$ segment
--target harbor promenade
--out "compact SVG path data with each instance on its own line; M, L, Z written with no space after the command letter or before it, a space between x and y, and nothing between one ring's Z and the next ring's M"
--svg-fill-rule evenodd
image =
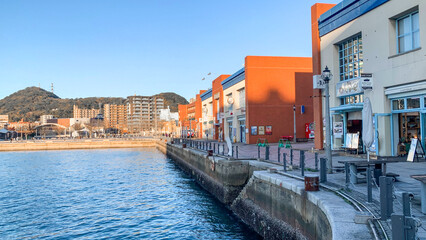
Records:
M292 150L288 148L279 148L277 143L269 144L269 157L265 155L267 151L265 147L259 147L255 144L233 143L233 154L234 158L243 159L256 159L262 161L274 163L278 165L279 171L283 171L283 153L286 153L286 163L288 167L286 174L301 178L302 176L300 165L300 149L304 152L305 163L304 174L319 174L317 170L319 163L314 159L318 159L325 157L325 152L312 149L314 145L311 141L303 143L292 143ZM413 217L419 220L421 224L418 228L417 237L421 239L426 239L426 216L421 210L421 183L410 176L415 175L419 175L426 174L426 162L424 158L419 162L407 162L405 157L389 158L398 162L387 163L387 173L392 173L397 174L396 180L393 184L392 197L393 195L393 209L395 214L402 214L403 205L402 192L412 193L414 197L411 201L411 212ZM351 183L347 184L343 161L366 160L366 154L352 154L340 152L333 152L333 174L327 174L327 181L324 185L344 190L348 194L365 206L373 213L376 218L380 218L380 189L377 182L373 179L373 185L372 194L373 200L370 204L367 200L367 184L365 180L355 184ZM226 143L213 141L193 140L198 143L198 148L212 149L217 153L227 155L229 150L226 145ZM381 221L382 226L388 237L392 236L390 219ZM293 159L290 158L291 151L293 152ZM278 152L282 155L279 157Z

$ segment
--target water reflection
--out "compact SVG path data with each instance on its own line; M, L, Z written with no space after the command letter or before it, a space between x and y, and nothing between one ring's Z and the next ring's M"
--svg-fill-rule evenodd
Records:
M162 154L155 149L110 149L101 150L48 151L28 152L0 153L0 234L4 239L35 238L40 239L97 238L137 239L257 239L257 236L234 218L231 213L184 174Z

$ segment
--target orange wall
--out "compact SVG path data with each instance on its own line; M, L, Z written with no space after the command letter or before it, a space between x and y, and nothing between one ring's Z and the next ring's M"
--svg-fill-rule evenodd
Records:
M256 143L258 138L265 138L270 142L277 142L283 135L293 135L293 105L296 104L297 108L296 114L297 130L297 138L305 138L304 124L313 121L313 111L311 95L312 91L312 59L305 57L277 57L247 56L245 60L246 112L246 126L250 131L246 135L247 143L251 144ZM252 136L250 132L251 126L267 126L272 125L272 135L262 135ZM305 115L300 114L300 105L305 104Z
M70 119L68 118L59 118L58 120L57 118L57 123L60 125L67 127L71 126L70 125Z
M314 75L320 75L322 71L321 66L320 44L320 40L318 26L318 19L322 14L330 9L336 5L334 4L330 4L316 3L311 8L311 13L312 35L312 66ZM323 131L322 103L321 90L317 89L314 89L312 94L313 98L314 117L315 127L315 149L323 149L323 138L324 140Z
M223 104L223 87L221 83L223 81L231 75L220 75L219 77L212 81L212 89L213 109L213 116L216 118L215 123L219 123L219 119L217 117L217 113L222 112L224 111ZM215 133L213 137L214 139L218 140L219 138L219 126L215 126ZM215 94L219 94L219 108L221 109L217 109L217 101L215 98ZM220 127L223 132L224 125L223 121L220 125Z

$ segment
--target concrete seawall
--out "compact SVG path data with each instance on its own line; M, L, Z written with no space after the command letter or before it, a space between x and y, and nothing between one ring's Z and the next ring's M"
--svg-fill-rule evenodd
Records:
M177 163L184 171L188 173L204 188L232 210L240 219L252 228L260 235L266 239L371 239L370 232L366 224L355 224L354 219L357 212L353 207L335 194L327 191L309 192L304 191L304 182L283 175L283 174L265 171L270 168L275 168L279 166L263 162L246 160L234 160L216 156L208 157L206 152L193 149L183 148L179 145L167 144L167 155Z

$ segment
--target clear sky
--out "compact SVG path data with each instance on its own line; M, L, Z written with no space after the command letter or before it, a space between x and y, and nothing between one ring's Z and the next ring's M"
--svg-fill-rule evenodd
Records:
M4 98L14 92L30 86L40 86L48 91L54 83L54 92L61 98L96 97L125 97L131 95L150 95L162 92L173 91L188 99L195 96L197 90L211 88L211 81L220 74L232 74L242 68L245 56L250 55L279 56L311 56L311 40L310 7L317 1L311 0L214 0L210 1L198 0L28 0L0 0L0 98ZM327 3L337 3L341 0L328 0Z

